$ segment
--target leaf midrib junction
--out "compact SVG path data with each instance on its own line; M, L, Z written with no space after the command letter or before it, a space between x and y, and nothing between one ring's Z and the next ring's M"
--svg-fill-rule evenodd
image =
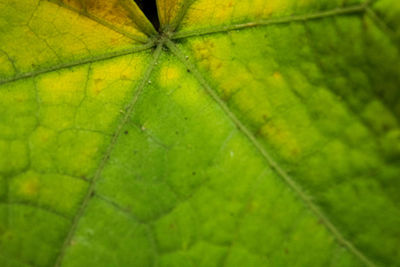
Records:
M367 5L364 4L341 8L336 8L329 10L317 12L313 12L308 14L290 16L263 20L249 21L245 23L241 23L224 26L218 26L194 30L192 31L178 31L169 38L172 40L176 40L185 39L202 35L209 35L239 30L248 28L261 27L266 27L278 24L286 24L294 22L305 22L305 21L321 19L327 17L331 17L362 13L367 11L372 12ZM23 79L31 78L42 74L87 64L92 63L99 62L148 50L154 48L159 43L155 38L147 41L147 43L133 45L132 48L111 52L94 56L86 57L76 60L59 64L54 66L16 74L12 77L0 79L0 85L1 85ZM183 20L183 15L180 15L180 19ZM103 26L105 25L98 23Z

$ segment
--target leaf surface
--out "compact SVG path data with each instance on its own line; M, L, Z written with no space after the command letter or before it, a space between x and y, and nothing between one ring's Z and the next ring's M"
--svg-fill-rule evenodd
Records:
M157 0L162 33L157 36L153 27L133 1L32 1L0 0L0 266L400 266L400 222L400 129L399 6L392 0L368 1L259 1Z

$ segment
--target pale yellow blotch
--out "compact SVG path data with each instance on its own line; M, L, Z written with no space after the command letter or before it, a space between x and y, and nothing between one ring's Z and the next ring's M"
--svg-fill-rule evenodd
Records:
M182 23L182 29L186 30L200 28L206 28L214 26L241 23L245 21L253 22L262 19L267 19L271 17L288 16L295 14L297 9L303 9L313 4L316 1L304 0L295 1L291 0L245 0L196 0L189 10Z
M191 107L195 107L201 104L201 96L199 91L195 89L197 86L192 79L184 79L182 73L186 70L179 66L175 65L166 65L161 68L159 78L159 85L165 89L169 95L170 94L177 103L183 106Z
M53 0L54 2L71 7L71 8L79 11L84 14L88 14L89 16L93 16L101 20L116 26L118 28L137 36L144 38L146 36L141 32L145 32L150 34L155 33L154 29L151 24L147 19L134 1L128 0L110 0L106 1L90 0Z
M174 24L176 22L178 15L182 10L184 6L185 2L189 2L186 0L157 0L157 5L160 22L161 26L165 28L166 26Z
M53 105L57 104L61 104L78 105L81 100L83 96L84 90L84 85L86 81L87 70L87 66L73 71L65 71L61 73L54 72L40 77L37 81L36 86L41 103Z
M260 99L273 99L273 95L266 95L266 90L257 90L267 84L274 88L286 88L287 84L279 71L270 70L266 71L264 66L255 62L244 65L240 62L230 60L231 56L229 38L221 38L216 42L204 41L200 40L193 43L193 50L200 65L204 68L212 75L213 79L220 81L217 89L224 101L228 101L238 109L246 113L248 119L252 124L259 125L260 129L260 135L268 139L269 142L278 149L282 150L282 154L289 159L297 158L302 150L297 140L283 122L270 123L273 113L273 106L279 103L269 103L267 100L260 103ZM260 77L264 77L262 81L256 81L252 75ZM275 93L279 93L278 89Z
M197 90L198 86L198 85L191 82L183 82L181 88L173 92L172 96L176 102L183 106L190 107L197 107L201 105L202 103L202 97L201 92Z
M218 80L220 85L217 89L220 91L221 97L225 100L229 100L235 93L244 88L255 87L259 87L252 75L254 74L260 77L265 76L265 68L257 63L250 62L245 66L242 62L232 60L231 40L224 36L214 42L209 40L204 41L199 39L193 42L191 49L200 65L204 68L212 75L214 80Z
M177 66L171 65L167 65L169 66L163 66L160 71L159 82L162 87L170 87L176 85L176 82L181 78L182 74L182 69Z
M233 12L235 5L234 1L230 0L232 1L224 1L223 5L220 5L220 7L218 10L214 11L214 20L218 22L223 22L229 19L231 16Z
M193 45L192 51L193 51L195 56L198 60L203 61L210 60L210 59L212 55L212 50L215 46L213 41L209 40L204 41L200 40L194 40L192 47Z
M271 15L275 13L278 14L284 10L285 10L289 9L289 5L294 5L287 2L289 1L285 0L277 0L275 1L266 1L266 4L263 10L262 15Z
M230 47L226 39L220 39L216 43L210 40L202 41L194 41L192 50L196 59L200 64L204 68L211 72L216 79L222 79L226 76L224 72L225 71L223 67L225 63L220 59L225 57L219 53L229 53L230 50L226 50ZM220 51L222 46L224 46L225 50Z
M301 148L297 140L291 131L289 130L284 121L269 121L260 128L259 133L263 138L267 139L269 143L271 143L274 147L280 151L285 158L289 160L293 160L300 156Z
M265 2L270 3L274 3L274 5L278 5L275 3L280 1L268 1L262 0L244 1L240 1L236 0L234 4L235 8L230 16L232 18L231 19L235 20L235 18L250 17L250 18L254 17L258 17L262 14L265 13Z
M90 78L87 84L87 97L94 98L97 100L102 100L106 102L118 102L125 98L127 93L131 90L131 84L141 77L145 64L143 57L133 55L129 57L121 57L113 60L113 64L97 64L93 66L90 74Z
M211 73L214 79L220 81L220 85L217 89L221 92L221 97L225 100L229 99L233 93L240 89L241 83L238 81L242 78L235 76L233 79L230 74L226 73L226 68L223 68L224 64L220 57L215 55L216 46L214 42L208 40L204 41L197 40L193 42L192 49L197 62L210 73ZM226 40L222 39L217 42L218 46L221 42L223 46ZM231 68L231 73L238 73ZM228 48L231 46L227 45L224 47ZM242 73L238 74L241 75Z
M274 79L278 81L282 81L282 76L280 72L274 72L273 75Z
M21 185L20 192L21 194L26 195L32 196L37 194L39 190L39 181L37 180L29 180L31 181L27 181Z
M243 9L243 4L240 2L246 2L246 11L248 8L248 1L239 1L231 0L227 1L203 0L198 0L200 1L195 1L191 8L190 8L186 17L184 21L185 25L195 26L200 25L206 27L209 25L225 24L231 20L233 16L237 11ZM211 10L213 12L206 12ZM241 6L241 9L238 7Z
M247 118L252 124L261 125L270 119L271 105L269 102L263 101L262 105L260 105L260 99L267 99L264 92L254 92L250 90L241 90L237 93L235 93L233 99L232 97L231 103L237 107L240 110L246 113ZM248 85L249 88L253 88L257 85Z
M267 4L271 2L272 1L259 0L255 0L254 3L254 9L253 7L252 12L254 12L254 16L258 19L258 18L262 18L265 13L266 7ZM273 1L276 2L278 1Z
M233 74L234 73L235 73L234 77L230 76L224 76L220 78L220 86L219 90L221 91L221 96L225 101L229 101L233 95L240 91L241 90L248 87L254 83L251 78L249 73L247 72L241 71L237 71L234 67L231 69ZM248 82L251 81L250 83Z
M31 172L30 172L20 177L21 181L20 179L17 186L18 187L17 191L18 195L21 195L27 197L33 197L38 195L40 188L40 183L38 175L35 174Z
M206 0L199 1L195 1L189 10L185 20L185 24L191 25L195 25L199 23L202 25L205 24L205 25L210 24L212 25L226 23L231 18L234 8L236 1L230 0L231 1L222 0L224 1Z
M259 100L264 98L264 91L248 90L251 88L261 88L262 84L255 80L252 75L257 75L261 77L265 76L265 69L261 64L249 62L247 66L240 62L230 60L232 54L230 40L224 37L215 42L207 40L197 40L193 42L192 47L196 59L200 64L200 66L204 68L212 75L213 79L219 81L219 85L216 89L218 90L221 97L224 101L233 101L240 110L253 110L248 115L250 120L254 123L261 124L265 123L265 114L268 114L271 109L269 103L263 103L260 105ZM262 107L254 111L255 106L262 106Z

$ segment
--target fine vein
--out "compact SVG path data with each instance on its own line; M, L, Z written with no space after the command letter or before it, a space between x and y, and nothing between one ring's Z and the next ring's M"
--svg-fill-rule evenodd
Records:
M89 202L94 194L95 186L97 181L100 177L105 166L111 154L120 135L125 124L127 123L135 105L143 90L148 80L159 57L162 50L162 44L159 44L156 49L153 55L153 58L145 72L141 81L138 85L132 100L130 102L125 109L124 115L114 134L109 146L108 147L103 158L100 163L89 185L89 187L80 207L73 219L70 229L65 238L61 249L55 262L54 266L60 266L66 251L76 231L79 222L81 218L84 214Z
M395 41L396 37L395 36L396 34L382 19L374 10L368 7L367 6L366 11L367 15L369 16L375 25L377 25L378 28L386 34L394 46L395 47L397 48L396 39Z
M372 262L349 241L345 239L338 229L334 225L312 201L308 195L303 190L279 165L262 146L250 131L235 115L211 87L203 76L193 63L179 49L172 41L166 41L166 45L171 51L191 72L205 90L221 108L241 132L243 133L262 155L270 166L289 186L299 197L306 205L321 221L334 236L338 242L345 247L365 264L368 266L374 266L376 265Z
M70 217L69 217L65 214L61 212L58 212L57 210L50 207L47 207L43 205L31 203L27 201L11 201L7 200L5 201L0 201L0 205L11 206L21 206L30 207L59 217L68 220L70 220Z

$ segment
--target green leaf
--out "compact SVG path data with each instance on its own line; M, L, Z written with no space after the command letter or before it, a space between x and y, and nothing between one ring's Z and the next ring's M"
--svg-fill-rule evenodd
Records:
M268 1L262 0L157 0L161 29L159 34L132 0L99 1L87 0L0 0L0 266L341 266L400 266L400 64L400 6L396 0L363 1L359 0Z

